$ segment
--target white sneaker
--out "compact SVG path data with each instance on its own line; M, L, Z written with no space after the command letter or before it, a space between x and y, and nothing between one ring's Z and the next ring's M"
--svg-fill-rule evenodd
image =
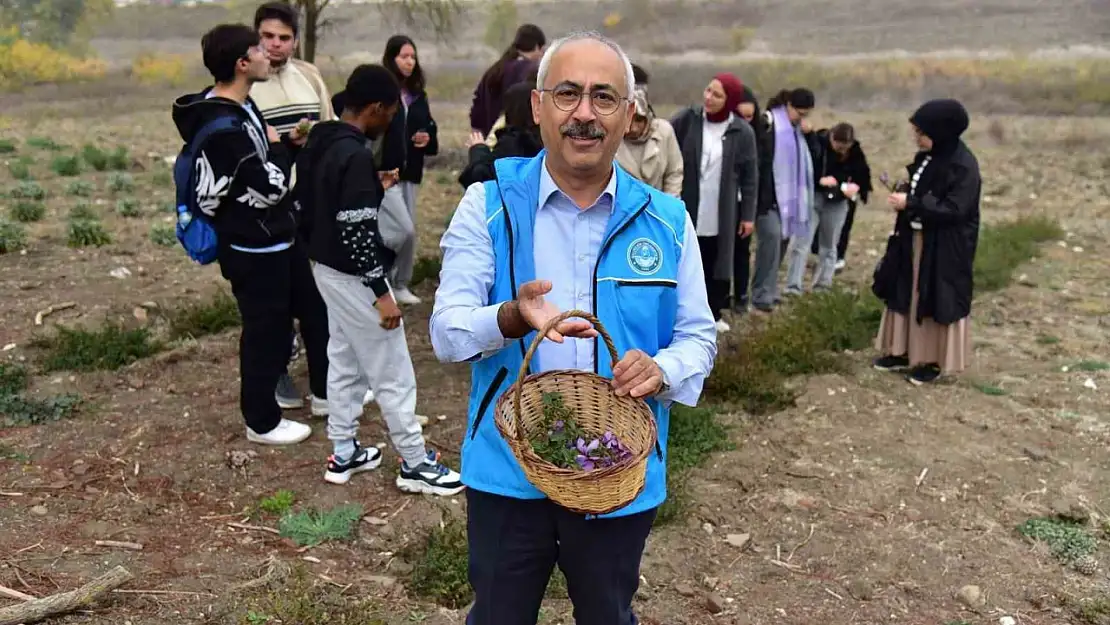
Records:
M719 320L715 323L717 334L729 333L731 329L729 324L723 320Z
M311 435L311 427L303 423L282 418L277 427L270 431L263 434L257 433L247 427L247 439L251 442L268 445L288 445L302 442Z
M310 394L311 412L312 416L320 418L327 417L329 412L327 399L322 399ZM365 407L374 401L375 397L372 389L366 392L363 399L363 406Z
M838 270L843 270L846 266L846 262L844 259L840 259L836 261L835 266L835 270L840 271Z
M421 304L422 300L411 292L407 287L402 287L395 290L393 293L395 300L398 304L407 305Z

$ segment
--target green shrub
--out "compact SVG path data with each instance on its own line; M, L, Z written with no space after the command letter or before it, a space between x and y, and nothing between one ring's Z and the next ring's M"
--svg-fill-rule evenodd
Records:
M473 597L468 575L468 547L465 522L451 516L444 522L430 530L421 542L410 547L403 554L414 566L408 586L409 591L450 609L459 609L469 604Z
M65 149L65 145L55 142L52 138L37 136L28 138L26 142L27 145L34 148L50 151L60 151Z
M131 160L128 149L123 146L118 146L108 154L108 168L115 171L125 171L129 169L131 164Z
M8 163L8 168L11 175L14 179L24 181L31 180L33 176L29 167L33 161L27 157L22 157Z
M19 200L11 207L10 212L13 219L19 222L28 223L41 221L45 215L45 206L42 201L23 200Z
M111 236L100 221L88 219L76 219L69 222L67 243L70 247L79 248L92 246L99 247L112 243Z
M73 197L90 197L96 189L91 182L84 180L74 180L67 183L65 190L66 194Z
M81 163L78 156L69 156L59 155L54 158L51 163L51 169L60 176L72 177L81 174Z
M137 199L130 197L122 198L117 201L116 210L120 216L128 218L135 218L141 216L142 211L139 203Z
M1073 562L1084 556L1094 553L1097 548L1097 544L1093 536L1089 534L1085 528L1078 524L1054 517L1031 518L1017 527L1018 532L1030 539L1044 543L1055 557L1065 564Z
M0 427L20 427L53 421L70 416L80 400L76 395L65 395L44 400L27 398L24 394L29 385L30 375L22 366L0 362ZM0 449L0 460L8 459L15 460L27 459L24 454L10 453L5 449Z
M134 181L132 176L125 172L115 172L109 177L108 188L114 193L131 192L134 188Z
M100 328L92 330L81 328L71 329L58 325L52 335L34 339L32 345L42 351L42 367L47 372L68 370L77 371L115 370L156 353L162 348L162 344L152 338L147 328L128 329L117 323L108 323Z
M282 489L277 491L272 495L262 498L259 503L258 508L262 511L270 514L283 515L287 513L292 507L295 501L295 496L293 492L289 490Z
M236 300L225 291L219 290L211 301L191 303L178 308L170 316L170 335L173 339L196 338L219 333L227 329L237 327L242 323Z
M170 171L166 170L156 170L152 176L152 182L155 186L162 187L171 187L173 184L172 175Z
M86 144L82 149L81 156L87 165L97 171L105 171L109 169L109 158L108 154L96 146L91 144Z
M23 225L0 219L0 254L12 253L23 248L27 241L26 229Z
M9 194L11 198L16 199L41 200L45 199L47 194L44 188L36 182L31 180L24 180L17 185Z
M84 201L80 201L72 207L69 213L69 221L75 221L82 220L95 221L99 221L99 216L91 203Z
M1012 275L1015 269L1036 255L1038 244L1062 238L1063 232L1057 223L1044 216L1020 217L1014 220L995 225L985 225L981 230L974 265L974 283L977 293L1000 289L1012 283Z
M163 247L170 247L175 246L178 242L175 227L170 225L156 224L151 227L150 237L151 241L156 245Z
M441 261L439 257L421 256L415 262L409 285L416 286L427 280L438 281L439 274L441 269Z
M0 139L0 154L9 154L17 152L17 147L16 143L11 140L7 139Z

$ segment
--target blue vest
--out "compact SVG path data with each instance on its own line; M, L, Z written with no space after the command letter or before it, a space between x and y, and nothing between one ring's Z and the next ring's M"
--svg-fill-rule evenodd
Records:
M681 201L647 186L615 165L616 195L594 273L593 311L613 338L619 358L632 349L639 349L652 356L672 342L678 305L677 290L678 268L684 242L686 210ZM533 332L488 357L473 362L467 430L462 447L462 478L468 488L519 499L539 499L545 496L528 481L494 423L497 400L516 379L526 350L537 333ZM491 303L515 300L518 286L535 279L533 243L534 220L545 151L532 158L506 158L495 161L497 180L485 183L487 224L495 256L495 278L487 299ZM647 402L657 419L659 444L648 460L645 490L631 504L606 516L625 516L649 510L662 504L666 497L666 455L670 410L651 398ZM611 379L612 365L604 344L595 339L595 373Z

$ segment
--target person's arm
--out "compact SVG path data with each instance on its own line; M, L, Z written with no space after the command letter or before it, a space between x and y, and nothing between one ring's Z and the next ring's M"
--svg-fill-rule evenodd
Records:
M981 184L980 174L977 168L960 167L953 172L953 177L942 197L938 198L930 192L918 197L911 196L907 198L907 211L921 219L923 223L942 226L958 224L965 221L973 207L978 203Z
M476 144L469 149L469 160L468 164L459 175L459 183L466 189L475 183L491 180L495 178L494 166L495 154L486 144Z
M858 147L861 161L859 176L860 179L853 181L860 187L859 198L862 204L867 204L871 193L873 190L873 185L871 179L871 172L869 164L861 147Z
M463 362L475 360L503 348L508 342L499 325L499 312L503 302L489 302L489 292L495 279L495 258L486 221L485 184L476 184L469 187L461 200L441 241L442 261L439 285L430 322L430 336L434 352L441 362Z
M735 161L736 174L741 197L739 205L739 222L744 223L751 223L755 222L758 193L759 163L754 131L745 123L738 139L738 151Z
M663 149L666 160L666 164L663 179L663 192L677 198L681 198L684 175L684 163L677 137L670 125L665 120L661 120L659 124L661 130L665 135Z
M491 95L488 88L487 82L483 79L478 82L473 93L471 109L469 115L471 130L480 132L485 136L489 134L491 122L488 120Z
M371 154L365 150L360 150L351 157L340 185L340 205L335 217L341 247L345 257L353 264L363 284L372 290L378 299L390 292L384 264L380 253L381 239L379 231L378 218L382 197Z
M658 395L657 399L667 403L677 402L689 406L696 406L705 381L712 369L717 350L715 321L708 303L701 258L697 245L697 234L688 213L685 219L685 243L679 260L677 293L678 307L673 335L670 345L658 352L653 359L663 372L666 390Z
M242 132L230 132L214 136L207 142L201 154L210 169L207 175L198 176L198 203L202 208L218 206L224 196L230 196L243 205L262 210L266 210L280 203L288 192L288 183L291 164L288 149L280 142L270 143L266 155L261 153L245 126Z
M438 132L437 125L431 114L429 105L427 116L427 122L424 130L430 136L427 144L423 149L426 156L433 156L437 155L439 150L438 139Z

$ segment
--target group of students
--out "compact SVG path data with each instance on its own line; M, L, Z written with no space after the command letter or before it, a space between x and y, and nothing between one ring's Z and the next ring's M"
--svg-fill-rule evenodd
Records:
M424 158L437 150L436 126L430 112L414 43L404 36L388 41L381 65L361 65L352 72L343 91L330 98L319 72L310 64L293 58L298 36L298 13L287 2L269 2L258 7L253 24L221 24L202 37L203 60L215 85L175 99L171 114L182 138L195 156L195 216L210 224L217 237L216 261L224 278L228 280L242 316L240 347L241 403L248 441L281 446L301 442L311 434L310 425L282 417L282 409L301 407L304 402L286 372L296 347L289 342L296 319L308 361L311 415L327 418L327 433L334 446L324 474L328 482L345 484L353 474L378 467L383 457L377 446L361 447L357 437L358 420L367 402L377 400L401 462L395 484L406 492L454 495L464 489L459 474L442 463L437 452L426 445L416 407L416 382L398 305L418 301L405 287L412 270L416 186L420 183ZM212 120L232 120L219 132L210 132Z
M816 102L812 92L804 88L782 91L770 100L762 115L753 91L729 72L715 75L704 90L702 105L684 108L668 120L657 118L648 95L649 74L635 64L634 117L615 158L624 170L653 187L683 200L696 226L710 304L720 333L731 330L722 313L731 307L737 314L747 311L751 284L751 306L768 313L779 303L778 272L782 259L787 258L786 296L803 294L806 265L810 252L819 256L812 288L829 289L835 272L843 267L857 203L866 203L872 191L870 168L852 125L841 122L830 129L812 130L806 119ZM536 86L535 56L542 52L543 36L539 28L529 24L520 27L513 44L486 74L477 88L471 114L472 135L469 142L469 162L458 178L463 187L494 178L494 160L507 157L532 157L543 148L532 113L531 95ZM753 231L757 239L754 279L752 275L751 242Z

